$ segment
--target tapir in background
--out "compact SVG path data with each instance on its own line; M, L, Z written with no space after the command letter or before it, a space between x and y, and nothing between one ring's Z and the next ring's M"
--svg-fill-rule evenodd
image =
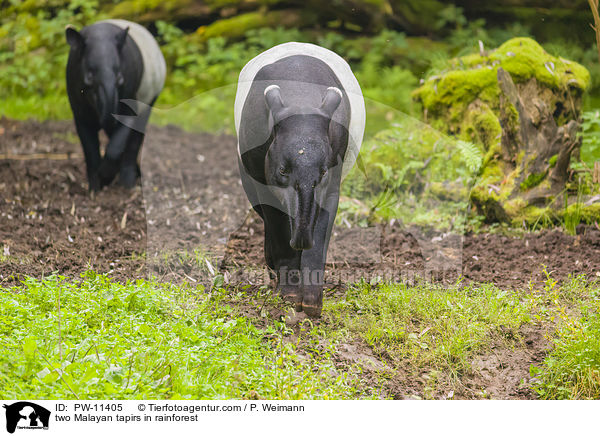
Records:
M356 161L362 140L365 123L365 109L361 89L348 64L336 54L316 45L300 43L286 43L272 48L250 61L240 73L235 104L235 122L238 139L238 161L243 187L252 206L263 219L265 232L264 248L266 264L276 273L278 289L284 299L294 302L297 311L304 311L308 316L319 317L322 310L324 271L329 241L338 206L340 183Z
M163 87L166 73L166 66L164 58L157 43L149 31L139 24L123 20L104 20L85 27L79 32L69 25L66 30L66 37L70 50L66 71L67 91L77 130L84 152L90 191L96 191L111 183L117 174L122 185L129 188L133 187L140 173L137 158L143 139L151 108ZM105 153L101 158L98 133L100 129L104 130L109 140Z

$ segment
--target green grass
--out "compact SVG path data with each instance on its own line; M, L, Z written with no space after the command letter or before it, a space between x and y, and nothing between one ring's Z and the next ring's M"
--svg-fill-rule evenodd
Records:
M558 332L554 342L554 348L545 360L542 367L532 367L531 373L539 379L534 390L544 399L600 399L600 315L596 312L584 316L579 319L569 320Z
M350 374L336 372L327 356L321 355L308 361L301 360L295 352L294 344L283 339L290 334L284 323L272 322L261 328L254 327L246 318L236 315L219 293L205 293L185 286L177 287L141 281L124 285L112 282L104 276L89 271L79 283L55 276L39 280L29 278L20 287L0 290L0 341L3 351L0 357L0 398L74 399L191 398L266 398L289 399L342 398L361 396L356 390L357 381Z
M318 330L322 336L359 337L376 352L417 377L425 373L429 373L424 395L433 398L437 383L441 390L454 386L473 373L472 361L478 356L490 353L493 348L516 348L524 346L521 328L527 326L546 332L550 347L547 356L540 365L531 367L533 390L543 399L600 399L600 282L587 280L582 276L572 277L561 285L547 272L542 288L513 291L502 290L492 285L457 287L442 287L425 284L410 286L402 284L382 284L375 286L363 282L350 287L343 298L326 300L324 315L328 320L328 330Z
M541 366L531 366L531 372L537 380L533 388L542 399L600 399L600 282L588 283L580 277L575 277L562 286L558 286L552 279L548 279L544 298L536 297L540 304L540 313L558 324L552 339L552 348Z
M199 287L143 281L120 284L88 270L79 281L57 276L40 279L28 278L19 286L0 290L0 344L4 351L0 358L0 398L86 399L183 398L205 399L244 398L301 399L385 398L387 381L399 372L410 378L427 379L424 398L435 398L474 375L473 361L498 349L523 347L522 327L527 326L547 332L551 345L544 362L532 368L534 391L542 398L600 398L600 285L577 276L560 285L548 274L542 288L508 292L491 285L442 287L423 283L412 286L397 283L373 285L363 282L351 285L343 296L326 295L322 321L316 323L307 319L290 329L278 314L292 311L266 288L249 291L247 286L206 291ZM369 347L383 365L376 369L361 361L340 364L339 347L345 344ZM369 378L363 379L363 371L369 371Z
M330 315L340 327L359 336L376 351L383 352L416 368L430 367L462 374L469 369L471 359L476 355L488 351L492 341L504 338L517 338L519 327L531 321L527 304L521 301L518 294L501 290L492 285L462 288L456 287L446 288L425 284L412 287L402 284L384 284L375 287L363 282L350 288L343 300L329 301L324 311Z

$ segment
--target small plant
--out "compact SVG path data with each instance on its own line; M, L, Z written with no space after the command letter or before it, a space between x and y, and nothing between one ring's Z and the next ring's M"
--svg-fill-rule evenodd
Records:
M581 159L585 162L588 167L593 168L596 161L600 161L600 111L598 110L588 111L582 113L582 120L580 135L582 141L581 150Z

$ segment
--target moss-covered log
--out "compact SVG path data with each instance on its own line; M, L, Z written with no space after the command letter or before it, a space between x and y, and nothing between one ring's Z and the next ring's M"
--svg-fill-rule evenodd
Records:
M269 27L274 27L281 26L290 28L293 27L301 27L315 20L315 14L307 10L293 9L288 9L280 11L262 11L250 12L225 19L219 20L209 25L199 27L196 32L200 40L206 40L215 37L221 36L229 38L238 38L243 36L248 30Z
M534 40L527 38L511 39L494 51L475 54L452 60L445 71L427 80L414 94L415 99L422 103L425 117L437 128L481 146L485 157L479 181L473 189L471 196L473 202L489 221L533 222L543 214L551 214L564 206L565 185L569 178L569 165L573 157L578 157L580 142L577 137L582 96L589 85L590 77L586 69L575 62L549 55Z

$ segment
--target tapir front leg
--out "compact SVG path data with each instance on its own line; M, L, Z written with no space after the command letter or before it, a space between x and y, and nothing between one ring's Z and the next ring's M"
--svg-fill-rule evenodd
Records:
M106 148L106 151L99 168L99 175L101 186L109 185L118 173L120 168L120 159L127 146L128 141L131 133L131 129L123 124L120 124L109 133L109 142Z
M140 174L139 167L137 163L137 157L143 141L144 139L144 134L136 131L132 131L129 138L126 148L120 160L119 180L121 185L127 188L131 188L135 185L137 178Z
M290 231L289 219L286 214L278 209L271 206L262 205L265 227L265 257L267 261L272 263L272 267L275 271L277 276L277 287L281 295L285 300L290 301L296 304L297 309L299 309L302 301L302 289L300 273L300 266L301 252L291 248L289 241L291 236Z
M98 139L99 126L94 126L94 124L76 117L75 120L76 130L80 139L84 153L89 189L91 191L98 191L102 188L98 174L98 170L101 160L99 138Z
M131 113L128 120L134 119L132 124L127 124L130 128L130 133L125 147L122 153L120 161L119 181L121 185L127 188L132 188L135 184L137 179L140 175L139 165L137 163L137 158L145 136L146 127L149 119L152 107L156 100L156 98L147 106L138 101L134 103L130 102L123 102L119 108L120 113ZM119 152L118 148L114 153Z
M302 285L302 309L310 317L318 317L321 315L323 300L324 272L329 242L335 219L339 200L339 191L328 194L325 203L325 208L320 209L319 216L314 231L314 244L311 249L303 251L301 259Z

